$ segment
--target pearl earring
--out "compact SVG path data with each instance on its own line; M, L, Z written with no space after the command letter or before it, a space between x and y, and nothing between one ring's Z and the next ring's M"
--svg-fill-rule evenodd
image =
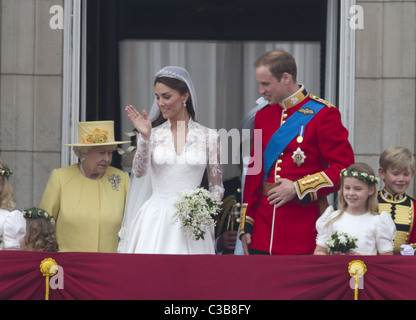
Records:
M183 101L184 108L185 107L187 106L186 101Z

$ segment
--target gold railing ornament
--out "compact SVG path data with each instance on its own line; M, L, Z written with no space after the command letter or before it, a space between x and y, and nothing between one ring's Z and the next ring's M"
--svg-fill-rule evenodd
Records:
M49 300L49 277L53 276L57 273L58 269L58 265L55 260L51 258L47 258L42 261L40 265L40 271L42 275L46 277L46 287L45 300Z
M359 284L360 279L363 278L365 273L366 273L367 269L366 265L360 260L355 260L350 262L348 267L348 271L351 277L355 279L355 281L354 300L358 300L358 296Z

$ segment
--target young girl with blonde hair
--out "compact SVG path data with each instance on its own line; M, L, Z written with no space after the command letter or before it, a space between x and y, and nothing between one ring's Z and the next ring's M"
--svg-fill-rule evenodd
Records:
M52 252L58 252L59 247L56 236L55 229L55 222L52 216L44 210L34 207L34 208L23 210L23 215L26 220L27 227L25 236L24 241L21 246L25 250L31 251Z
M396 231L395 225L390 215L386 212L378 212L377 192L376 187L378 180L373 171L366 163L356 163L341 171L341 186L339 194L339 200L340 210L334 211L332 206L328 207L321 217L317 221L316 226L318 233L316 241L317 245L314 254L328 254L327 240L336 232L345 233L357 239L355 250L349 252L349 254L366 255L374 255L381 254L388 255L393 254L393 241Z
M20 250L20 240L25 237L26 226L26 222L21 212L15 209L14 196L13 189L10 183L9 179L12 174L12 171L0 161L0 250Z

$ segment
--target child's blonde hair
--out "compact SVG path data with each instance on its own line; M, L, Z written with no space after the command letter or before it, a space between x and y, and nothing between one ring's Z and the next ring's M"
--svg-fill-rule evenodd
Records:
M345 200L343 193L344 179L347 177L352 177L364 182L369 186L374 186L374 190L373 194L368 197L366 204L366 208L368 212L374 215L379 215L378 207L377 192L376 186L378 179L375 174L372 168L368 165L364 163L356 163L351 165L347 169L342 171L341 176L341 184L338 198L339 202L340 210L339 214L334 218L327 222L326 226L339 219L347 209L348 205Z
M413 174L415 171L415 161L413 156L409 149L399 146L391 146L386 149L382 153L379 160L379 165L385 173L389 168L394 170L405 171L410 169Z
M0 209L11 211L15 209L14 194L13 189L10 182L9 183L8 177L4 175L0 175L0 185L1 183L2 187L0 190ZM0 168L4 169L6 166L0 160Z
M28 250L38 251L45 252L58 252L59 248L56 236L55 229L54 221L52 217L45 211L41 209L37 208L30 208L32 209L23 210L23 215L26 221L26 227L25 242Z
M369 186L374 186L375 188L374 193L368 197L367 202L367 211L372 214L376 215L379 214L378 209L378 202L377 198L376 185L378 180L374 179L372 182L370 179L366 179L366 181L359 179L361 181L365 182ZM356 172L359 174L365 173L369 176L376 177L374 172L372 168L368 165L364 163L356 163L351 165L346 169L350 172ZM341 186L339 194L339 201L341 213L347 209L347 204L345 201L343 194L343 190L344 180L345 176L342 175L341 180Z

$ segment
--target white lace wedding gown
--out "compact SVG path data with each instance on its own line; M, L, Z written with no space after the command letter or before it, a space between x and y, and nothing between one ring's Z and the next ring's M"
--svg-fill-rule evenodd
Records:
M153 130L150 141L145 141L140 137L138 143L138 150L133 161L133 168L132 173L137 177L141 177L147 173L151 174L152 193L150 197L140 208L127 228L129 231L124 235L127 239L127 244L122 251L129 253L175 254L215 254L214 241L214 227L207 230L204 238L197 241L191 239L186 235L178 222L174 218L175 209L173 205L178 198L178 192L197 188L200 184L206 167L209 185L209 190L216 199L221 200L223 195L222 174L221 170L219 137L216 131L205 127L196 122L190 120L184 150L179 156L176 152L169 120Z

